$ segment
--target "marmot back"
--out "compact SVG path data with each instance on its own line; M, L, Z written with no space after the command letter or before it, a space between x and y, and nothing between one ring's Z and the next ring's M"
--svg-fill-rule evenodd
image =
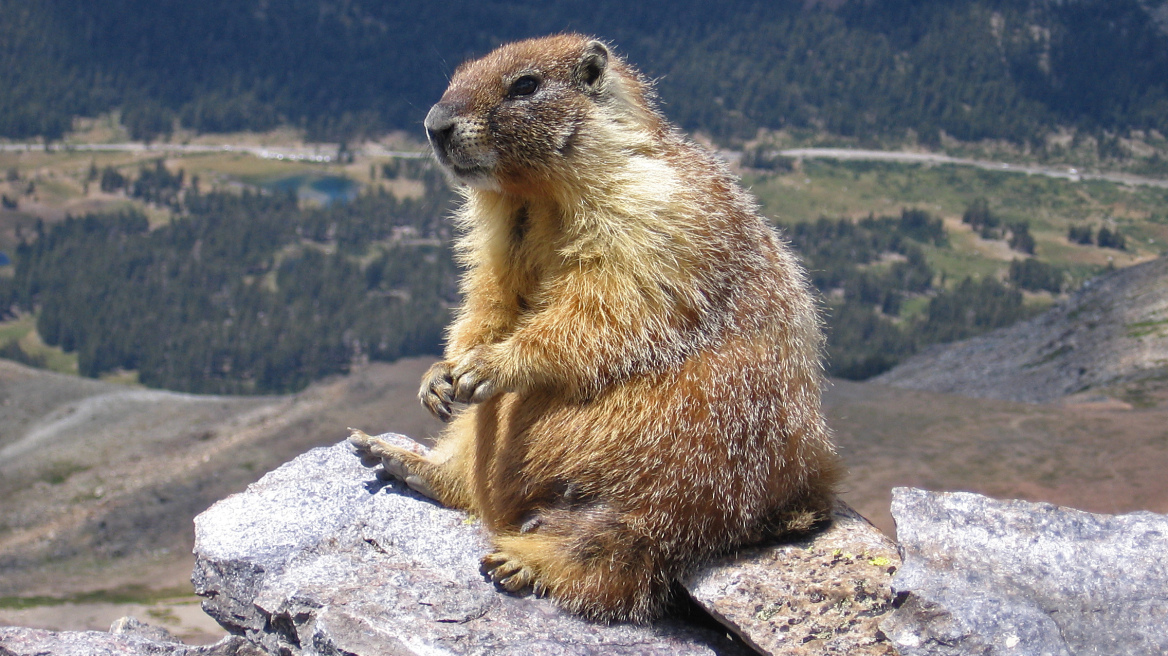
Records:
M656 110L650 84L601 42L573 34L512 43L461 67L424 122L437 158L466 197L457 218L464 231L457 250L467 268L462 284L464 301L449 332L445 357L424 377L420 398L437 416L451 422L429 458L368 441L364 446L411 486L446 504L478 514L490 530L495 551L484 558L485 571L511 592L532 588L593 619L645 621L662 613L672 582L712 555L790 528L805 528L829 514L839 465L820 411L822 334L800 265L718 160L679 135Z

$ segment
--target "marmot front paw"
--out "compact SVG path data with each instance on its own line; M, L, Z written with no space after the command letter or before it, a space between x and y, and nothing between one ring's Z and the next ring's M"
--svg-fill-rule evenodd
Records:
M499 391L494 377L489 372L489 366L485 357L485 347L477 347L465 355L453 368L450 373L452 380L454 401L469 404L479 403L489 398Z
M448 422L452 417L451 405L455 401L452 371L451 365L446 362L437 362L424 374L418 396L420 401L434 416L444 422Z

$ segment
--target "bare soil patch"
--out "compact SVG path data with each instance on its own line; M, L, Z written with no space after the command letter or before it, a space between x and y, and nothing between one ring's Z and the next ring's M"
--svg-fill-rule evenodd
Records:
M874 383L836 381L825 397L826 412L849 470L842 497L888 535L896 535L889 508L893 486L912 486L935 490L966 490L997 497L1044 501L1102 513L1123 513L1140 510L1168 513L1168 427L1168 408L1132 409L1117 403L1057 404L1027 404L900 389Z

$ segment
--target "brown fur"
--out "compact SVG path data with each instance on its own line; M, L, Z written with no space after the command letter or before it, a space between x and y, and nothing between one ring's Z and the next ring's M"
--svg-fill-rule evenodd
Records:
M604 45L574 34L512 43L459 68L426 122L439 159L465 192L459 252L468 269L462 284L465 300L449 333L446 355L423 380L421 399L436 415L454 418L429 458L394 449L379 451L402 477L445 504L474 512L491 531L496 552L484 558L484 567L503 587L549 593L562 607L594 619L643 621L661 614L672 582L712 555L826 515L839 468L820 410L822 332L801 268L720 162L674 132L655 108L649 84ZM457 413L452 403L472 403Z

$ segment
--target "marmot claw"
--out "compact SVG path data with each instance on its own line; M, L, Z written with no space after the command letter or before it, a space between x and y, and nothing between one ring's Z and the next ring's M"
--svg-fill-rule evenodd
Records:
M452 411L451 406L454 401L454 387L450 364L446 362L437 362L424 375L418 396L422 404L436 417L444 422L448 422L452 417Z
M481 569L486 576L497 585L512 593L518 593L528 590L534 591L537 585L540 595L546 591L545 586L537 582L533 570L521 562L501 552L496 552L484 556L481 562Z

